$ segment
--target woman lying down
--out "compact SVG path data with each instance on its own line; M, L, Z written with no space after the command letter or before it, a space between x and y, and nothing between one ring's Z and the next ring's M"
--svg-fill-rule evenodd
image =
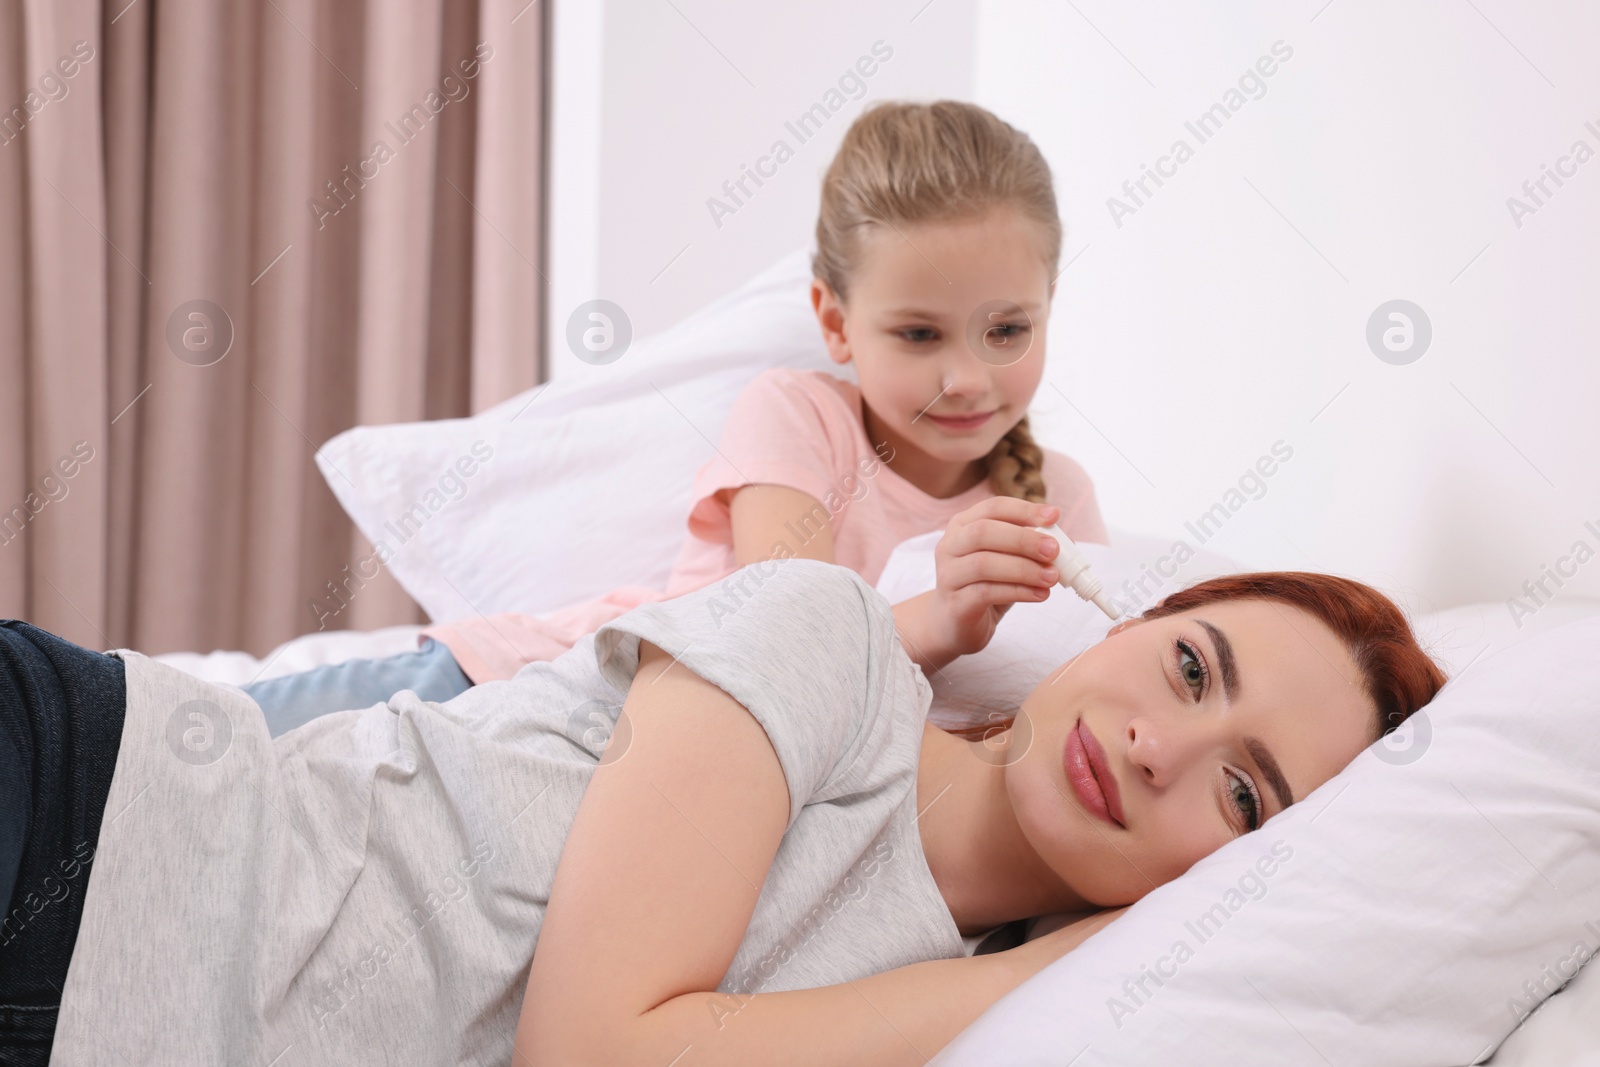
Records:
M0 961L1 1060L56 1063L297 1064L921 1064L1004 994L1102 928L1124 907L1308 794L1431 698L1444 679L1391 601L1367 586L1331 576L1281 572L1217 578L1176 593L1050 674L986 740L969 740L926 723L930 686L902 646L889 603L848 568L795 558L749 565L721 584L631 611L553 660L435 705L402 691L385 705L324 716L273 741L252 701L139 656L93 654L20 622L0 626L0 756L5 796L0 894L10 890ZM963 940L1034 915L1092 913L1014 948L969 955Z

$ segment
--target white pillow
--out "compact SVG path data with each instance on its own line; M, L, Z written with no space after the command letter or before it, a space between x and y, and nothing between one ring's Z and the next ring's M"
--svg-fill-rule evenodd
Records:
M1545 604L1535 615L1518 620L1513 618L1504 602L1476 603L1419 615L1412 623L1419 642L1450 676L1474 668L1486 656L1561 625L1600 614L1600 599L1570 596Z
M942 727L973 725L1010 716L1039 681L1066 660L1103 639L1112 622L1100 609L1058 585L1044 602L1015 603L1002 618L990 643L979 653L961 658L932 676L929 720ZM1136 614L1172 591L1209 576L1242 570L1237 563L1214 553L1188 548L1193 555L1172 552L1174 542L1111 529L1111 547L1085 542L1078 544L1093 571L1116 604ZM934 550L944 531L935 531L905 540L892 551L875 587L892 604L934 588L936 581Z
M1553 995L1512 1033L1487 1062L1490 1067L1596 1067L1600 1062L1600 1035L1593 1022L1600 1017L1600 965L1585 965L1566 987ZM1595 948L1596 940L1592 935L1587 943L1590 950Z
M829 361L807 297L811 277L808 252L797 250L737 290L662 333L636 342L615 362L529 391L471 418L352 428L324 444L316 459L330 487L377 552L352 569L353 593L384 564L434 621L513 610L535 615L633 583L663 589L685 538L693 476L713 452L734 399L761 370L776 366L826 370L848 378L854 373Z
M1387 740L1376 743L1311 796L1199 862L1183 876L1151 892L1118 920L997 1003L934 1059L939 1066L1181 1063L1222 1067L1287 1064L1438 1065L1480 1062L1553 987L1548 974L1569 972L1594 949L1600 878L1600 693L1593 676L1600 617L1571 623L1483 657ZM1215 926L1199 937L1197 922L1209 913Z

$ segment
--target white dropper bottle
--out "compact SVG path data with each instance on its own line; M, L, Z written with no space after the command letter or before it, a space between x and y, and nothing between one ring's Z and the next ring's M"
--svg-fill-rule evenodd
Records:
M1054 563L1059 572L1059 584L1071 590L1083 599L1096 605L1114 622L1122 616L1110 597L1105 593L1099 580L1090 569L1087 559L1071 539L1055 525L1035 529L1054 538L1060 546L1060 551Z

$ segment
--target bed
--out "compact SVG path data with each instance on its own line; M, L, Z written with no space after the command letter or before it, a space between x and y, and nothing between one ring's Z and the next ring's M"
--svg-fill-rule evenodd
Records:
M1585 963L1600 947L1600 693L1587 674L1600 633L1600 602L1568 596L1519 621L1500 603L1469 604L1414 616L1417 632L1456 680L1428 710L1314 794L1141 901L1125 916L995 1006L934 1060L939 1064L1330 1063L1574 1067L1600 1064L1600 981ZM679 545L692 473L708 456L731 400L758 371L776 365L835 370L820 347L806 297L807 257L800 250L676 327L633 346L629 373L595 373L533 390L470 419L352 430L325 444L316 460L355 523L375 544L392 536L394 518L414 511L461 455L490 453L476 478L391 549L388 568L434 620L506 610L546 612L622 584L663 585ZM1104 617L1060 590L1044 604L1015 606L986 652L950 667L934 683L933 718L956 718L975 675L1011 675L1023 693L1043 672L1105 633ZM212 681L238 685L352 657L383 656L415 647L419 626L365 632L329 631L301 636L258 658L239 652L175 653L157 658ZM1271 831L1309 858L1278 875L1231 920L1249 935L1220 938L1163 984L1147 977L1174 917L1196 913L1229 891L1258 836ZM1141 577L1181 536L1113 529L1111 546L1085 546L1112 591ZM931 586L933 534L900 545L877 585L892 602ZM1170 583L1243 568L1240 562L1201 550ZM1415 894L1324 891L1317 886L1412 885ZM651 427L649 448L619 447L619 427ZM581 537L549 515L585 515ZM1426 869L1408 871L1399 852L1431 857ZM1516 758L1503 766L1482 762L1498 746ZM1442 805L1451 787L1468 803Z

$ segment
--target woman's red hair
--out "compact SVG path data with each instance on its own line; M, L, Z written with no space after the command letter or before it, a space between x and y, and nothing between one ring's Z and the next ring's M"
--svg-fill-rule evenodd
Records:
M1170 594L1138 617L1145 620L1162 618L1221 602L1252 600L1275 602L1298 608L1325 624L1344 644L1362 675L1365 691L1376 707L1372 736L1374 741L1396 728L1433 698L1446 681L1446 675L1419 645L1403 613L1388 597L1361 582L1316 572L1278 571L1235 574L1209 579ZM1012 718L948 731L978 741L998 730L1011 726Z

